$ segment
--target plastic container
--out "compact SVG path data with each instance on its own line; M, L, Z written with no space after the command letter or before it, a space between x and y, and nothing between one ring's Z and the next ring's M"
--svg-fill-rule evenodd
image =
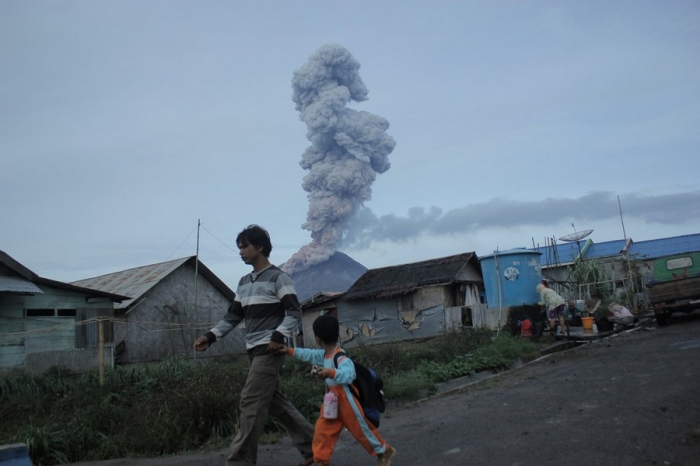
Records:
M582 325L583 329L586 330L592 330L594 321L594 317L581 317Z
M337 419L338 411L338 400L337 396L333 393L329 391L324 395L323 414L324 419Z
M482 270L486 301L489 308L503 308L533 304L539 302L539 296L536 291L536 286L541 283L542 279L540 267L540 260L541 252L519 248L502 251L496 251L492 254L481 257L480 262Z

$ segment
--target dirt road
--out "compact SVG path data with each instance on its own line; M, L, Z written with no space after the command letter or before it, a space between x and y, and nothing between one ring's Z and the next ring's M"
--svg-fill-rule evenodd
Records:
M622 466L654 465L665 466L700 466L700 317L693 315L667 327L632 331L542 358L534 362L402 409L391 409L382 420L381 432L399 451L393 465L444 465L571 466L609 465ZM106 466L166 466L225 465L226 450L209 453L150 459L127 459L78 464ZM372 465L376 463L344 432L333 458L332 466L353 466ZM260 446L258 466L296 465L299 459L287 440L277 444Z

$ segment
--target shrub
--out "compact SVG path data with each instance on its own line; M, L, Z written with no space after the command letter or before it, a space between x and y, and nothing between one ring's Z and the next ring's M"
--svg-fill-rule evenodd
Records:
M417 371L409 371L404 373L393 375L384 380L384 390L387 403L396 403L402 401L414 401L423 397L435 391L435 385L424 373Z
M14 443L22 443L26 444L28 449L31 453L31 457L33 465L40 466L67 463L68 459L65 452L69 449L69 438L70 432L64 427L54 424L48 424L40 425L28 424L20 429L13 438Z

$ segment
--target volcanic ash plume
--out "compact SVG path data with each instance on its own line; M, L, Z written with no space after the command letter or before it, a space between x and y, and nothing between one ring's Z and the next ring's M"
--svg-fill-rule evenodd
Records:
M368 91L359 75L360 63L344 48L337 45L324 45L312 55L307 63L294 73L292 81L294 106L300 113L300 119L308 125L307 138L311 143L302 156L300 165L309 172L303 179L302 187L308 193L309 205L306 221L301 228L311 231L312 241L292 256L282 267L290 274L304 270L310 266L327 260L333 253L337 244L342 238L348 220L371 196L371 186L378 173L383 173L391 167L387 157L395 147L395 140L385 133L389 126L388 120L367 112L345 108L350 101L361 102L367 100Z

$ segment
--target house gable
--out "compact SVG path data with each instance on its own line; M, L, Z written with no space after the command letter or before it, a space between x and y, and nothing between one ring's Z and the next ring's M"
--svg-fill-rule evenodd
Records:
M115 324L115 358L118 363L133 363L159 361L172 356L195 356L192 347L194 340L215 325L224 315L235 296L234 292L194 256L139 267L75 282L83 286L129 293L134 298L117 307L117 320ZM243 329L238 328L221 341L211 346L207 352L196 356L204 358L234 354L243 354L245 350Z

